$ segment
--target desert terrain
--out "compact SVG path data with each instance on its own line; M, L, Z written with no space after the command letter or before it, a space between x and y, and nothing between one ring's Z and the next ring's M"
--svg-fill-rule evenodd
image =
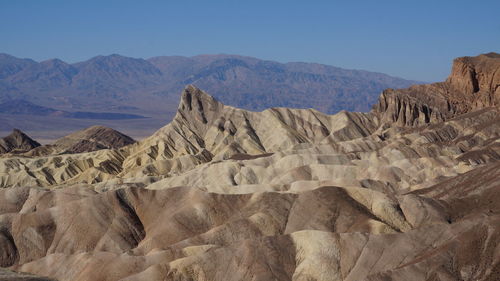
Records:
M135 139L110 128L97 126L43 144L18 129L0 142L0 266L7 269L0 274L9 280L312 280L378 281L401 280L500 280L500 54L490 53L472 57L455 58L449 78L444 82L415 85L405 89L385 89L370 112L341 111L331 115L318 110L277 107L254 111L228 106L196 86L188 85L183 90L173 120L148 137Z

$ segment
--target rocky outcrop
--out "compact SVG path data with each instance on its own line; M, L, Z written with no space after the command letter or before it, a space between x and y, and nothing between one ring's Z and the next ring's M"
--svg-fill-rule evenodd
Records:
M490 53L474 57L462 57L454 60L451 74L445 82L423 85L416 85L406 89L397 90L389 89L384 91L381 95L378 103L374 107L374 112L378 114L386 126L394 125L403 126L414 126L443 121L464 113L488 107L500 105L500 54Z
M449 84L452 91L460 93L463 100L470 103L470 109L478 109L490 106L496 106L500 105L500 54L494 53L490 53L474 57L464 57L455 59L453 65L452 72L446 82Z
M381 95L377 104L375 105L374 110L381 115L381 120L385 125L386 128L393 125L400 126L416 126L431 123L444 121L453 116L454 110L446 99L437 94L430 97L422 93L429 90L424 86L414 86L406 90L397 90L389 89L384 91Z
M135 143L135 140L128 136L122 133L110 128L102 126L93 126L86 129L76 132L57 140L52 144L39 147L25 154L27 156L42 156L54 154L65 154L89 152L105 149L116 149Z
M20 153L28 151L32 149L40 146L40 144L32 139L21 131L17 129L14 129L11 134L5 137L0 139L0 154L8 153L11 152L16 153Z

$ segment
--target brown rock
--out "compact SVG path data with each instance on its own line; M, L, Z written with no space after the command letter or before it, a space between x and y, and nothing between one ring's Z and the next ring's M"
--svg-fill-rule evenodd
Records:
M11 134L5 137L0 139L0 154L9 153L7 152L20 153L25 152L40 146L40 144L32 139L21 131L17 129L14 129Z

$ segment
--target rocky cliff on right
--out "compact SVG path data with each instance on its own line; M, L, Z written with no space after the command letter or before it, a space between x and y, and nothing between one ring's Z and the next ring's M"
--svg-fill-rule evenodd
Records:
M488 107L494 107L500 105L500 53L489 53L473 57L461 57L454 60L451 73L445 82L413 86L407 89L398 90L388 89L383 92L374 110L380 113L383 121L389 123L404 126L411 126L422 125L429 122L444 121L458 115Z

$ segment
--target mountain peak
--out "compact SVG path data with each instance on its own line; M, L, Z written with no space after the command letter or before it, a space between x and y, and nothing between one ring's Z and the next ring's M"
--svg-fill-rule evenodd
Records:
M18 59L18 58L8 54L4 53L0 53L0 59Z
M30 59L23 59L12 56L8 54L2 53L0 53L0 79L2 79L15 74L29 67L37 64L36 62Z
M40 62L40 64L55 65L68 65L67 63L57 58L55 58L46 60Z
M117 88L123 88L124 93L134 88L156 84L160 78L162 73L152 64L144 59L127 57L115 54L107 56L97 56L85 61L73 65L80 71L73 81L76 86L85 89L95 87L96 84L104 84L99 89L104 89L116 95Z
M20 130L16 128L14 128L11 134L3 138L0 138L0 154L11 152L18 152L20 151L25 152L30 150L41 145L39 143L32 139L27 135Z
M134 59L132 58L131 58L119 55L120 54L113 54L109 55L101 55L90 58L89 61L103 61L110 60L127 59Z
M138 58L128 57L117 54L112 54L110 55L101 55L93 57L86 61L77 63L78 66L78 64L87 63L101 63L111 64L132 63L139 63L148 62L141 58Z
M454 89L466 95L466 98L471 98L473 94L480 92L487 92L492 95L488 98L494 102L500 102L500 88L496 88L500 81L500 72L498 71L500 68L500 54L491 52L474 57L461 57L454 60L451 73L446 82L450 84Z
M88 152L103 149L109 149L111 148L116 149L136 142L132 138L118 131L111 128L99 125L97 125L76 132L66 136L56 141L54 144L57 148L65 153L75 153Z
M208 109L209 110L215 110L219 107L224 105L210 95L204 91L191 84L186 86L182 92L181 96L181 100L179 106L179 111L190 111L197 110L197 112L201 113Z

